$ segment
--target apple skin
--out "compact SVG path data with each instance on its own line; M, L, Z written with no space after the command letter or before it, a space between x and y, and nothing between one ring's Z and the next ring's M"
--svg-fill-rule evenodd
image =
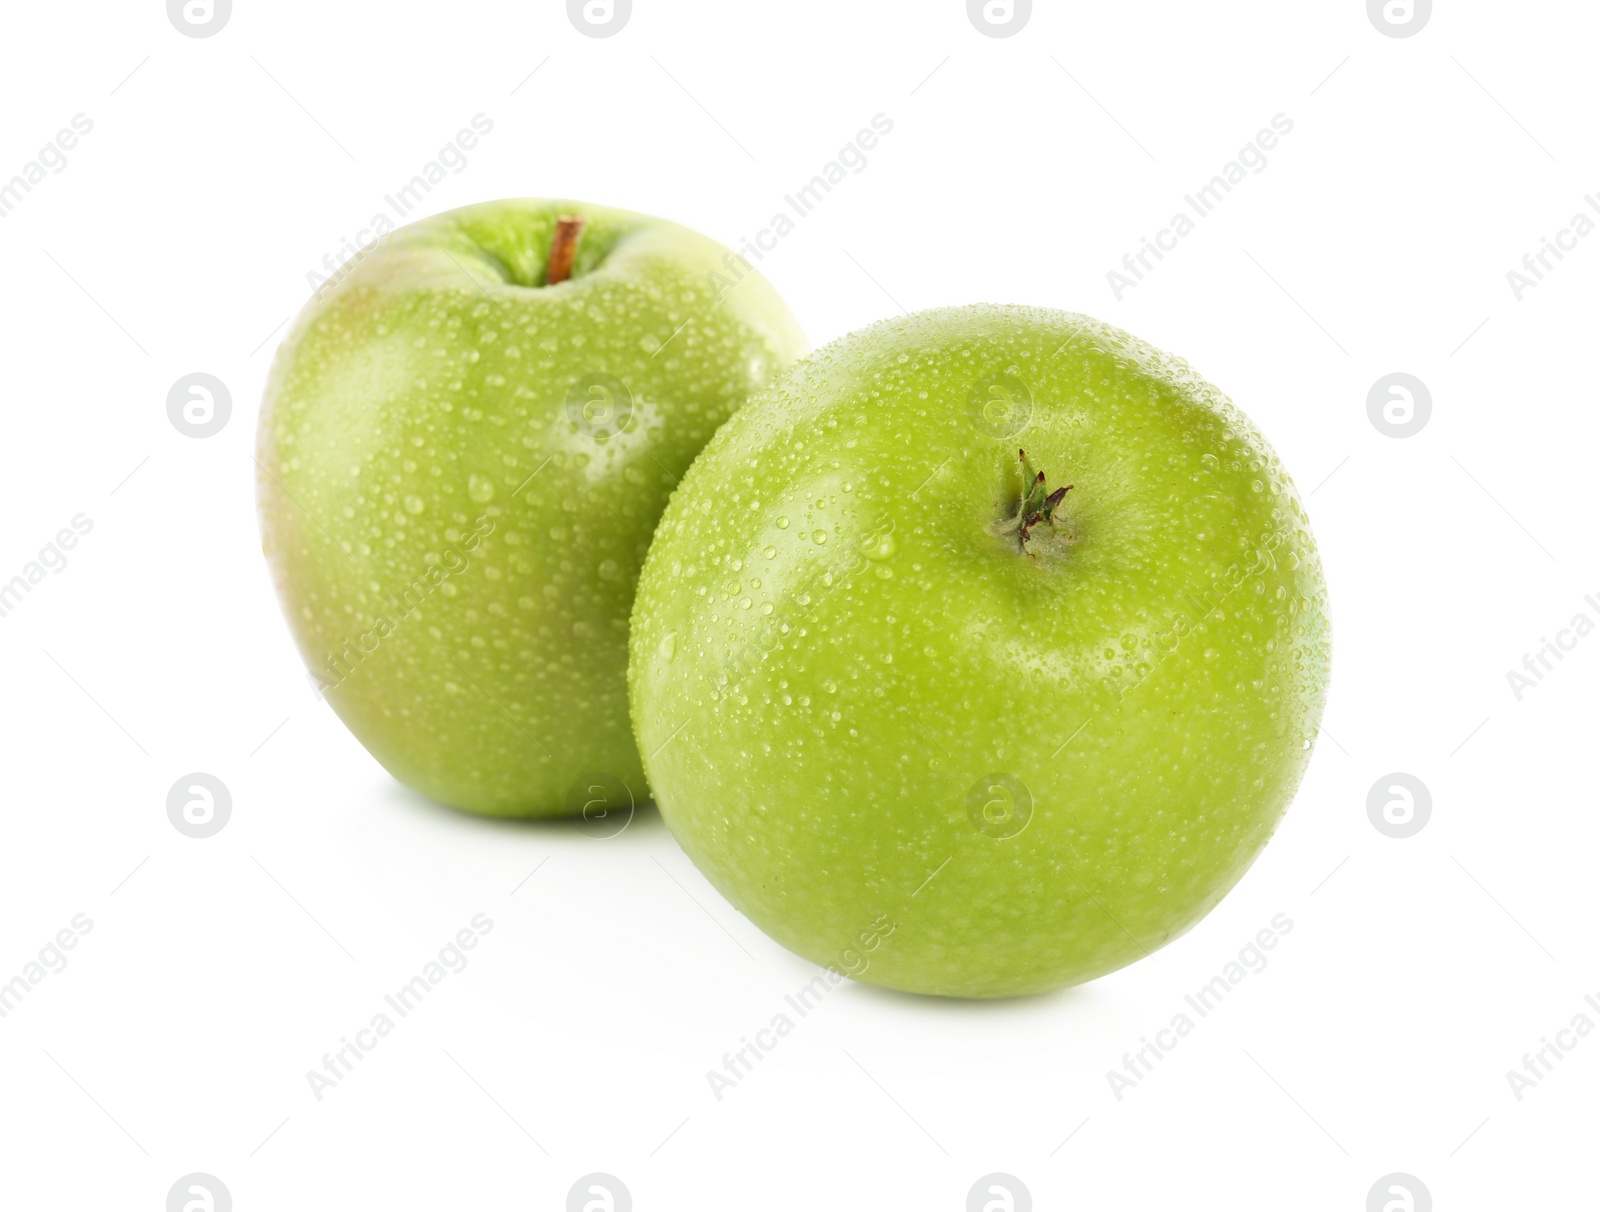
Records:
M721 429L674 494L647 558L633 612L629 678L636 731L657 802L675 837L714 886L771 937L802 956L873 984L929 994L987 998L1031 994L1095 978L1150 953L1194 925L1237 882L1273 833L1308 763L1325 696L1329 646L1324 584L1305 512L1282 465L1247 419L1185 364L1090 318L1042 309L982 305L933 311L870 326L807 357ZM1024 552L1002 525L1021 495L1019 447L1054 486L1072 484L1044 541Z
M626 628L639 566L672 487L724 419L806 349L803 334L771 285L714 241L665 220L569 201L501 200L437 215L391 233L306 308L278 353L266 391L258 435L259 503L265 550L293 634L320 690L357 738L397 779L439 802L478 813L529 818L581 812L591 795L574 781L601 772L616 796L648 797L626 707ZM571 279L545 286L545 266L559 215L584 217ZM632 397L626 420L585 406L607 398L584 380L608 375Z

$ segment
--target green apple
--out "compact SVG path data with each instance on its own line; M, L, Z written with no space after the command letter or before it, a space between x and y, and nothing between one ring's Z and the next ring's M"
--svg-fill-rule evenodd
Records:
M1281 463L1247 419L1184 363L1087 317L1023 307L973 306L884 321L816 352L733 417L692 466L664 515L641 576L632 622L629 675L635 727L658 805L679 843L722 894L776 940L817 963L892 988L973 998L1028 994L1092 979L1153 951L1195 924L1241 878L1284 814L1308 761L1325 697L1328 639L1323 579L1305 512Z
M799 327L769 284L720 244L665 220L573 202L506 200L440 214L389 234L306 307L275 359L258 430L259 497L264 545L291 628L319 689L354 734L396 778L440 802L480 813L532 817L582 812L602 799L647 794L628 718L625 635L639 567L670 491L719 424L806 348Z

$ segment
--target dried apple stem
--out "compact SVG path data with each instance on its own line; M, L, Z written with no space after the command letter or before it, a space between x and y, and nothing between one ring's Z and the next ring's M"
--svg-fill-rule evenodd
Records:
M585 224L585 219L575 215L563 215L558 218L550 253L546 284L552 286L568 280L570 276L578 239Z
M1016 543L1019 552L1037 557L1041 552L1048 553L1062 546L1070 546L1074 541L1069 531L1062 529L1056 514L1072 485L1061 486L1052 491L1047 490L1045 472L1035 470L1025 451L1019 449L1018 454L1022 472L1023 485L1021 498L1013 515L998 523L995 532Z

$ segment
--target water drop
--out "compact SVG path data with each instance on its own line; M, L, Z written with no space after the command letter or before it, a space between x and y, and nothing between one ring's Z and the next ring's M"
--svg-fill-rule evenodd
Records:
M880 561L888 558L896 552L896 544L892 534L879 532L863 536L859 546L862 552L869 560Z

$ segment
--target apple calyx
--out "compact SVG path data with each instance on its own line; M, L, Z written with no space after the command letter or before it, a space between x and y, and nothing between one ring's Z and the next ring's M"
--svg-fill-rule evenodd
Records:
M1065 485L1051 491L1047 489L1045 472L1034 469L1025 451L1018 449L1023 479L1023 491L1013 514L1002 519L995 528L996 534L1014 541L1019 552L1037 559L1040 555L1057 554L1060 549L1073 543L1075 538L1056 521L1057 511L1073 485Z
M546 279L546 286L554 286L569 279L575 255L577 241L587 221L581 216L569 214L559 216L552 240Z

